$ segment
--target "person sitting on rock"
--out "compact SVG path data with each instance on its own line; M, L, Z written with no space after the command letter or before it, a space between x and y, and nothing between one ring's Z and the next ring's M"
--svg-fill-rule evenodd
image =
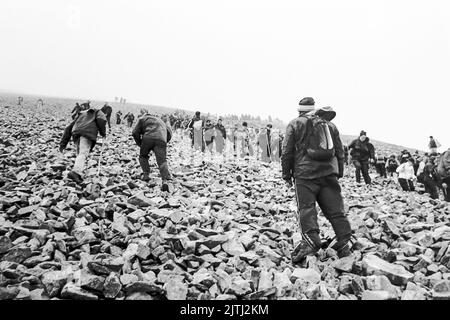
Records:
M68 173L68 177L79 184L83 182L83 175L86 164L86 160L89 153L95 146L98 134L106 138L106 116L101 110L89 109L80 112L78 116L65 130L60 143L60 152L63 152L72 137L74 142L76 145L77 155L73 169Z
M150 181L149 174L150 172L149 157L150 150L154 152L159 169L162 180L162 191L169 191L168 181L172 179L169 170L167 160L167 143L172 139L172 131L169 124L156 116L147 115L143 115L138 121L132 132L132 135L136 143L140 148L139 162L143 173L142 179L145 181Z

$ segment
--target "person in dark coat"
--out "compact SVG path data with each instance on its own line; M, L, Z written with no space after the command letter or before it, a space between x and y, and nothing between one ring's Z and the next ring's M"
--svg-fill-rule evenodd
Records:
M222 123L222 119L218 119L218 121L216 125L215 124L216 135L215 133L216 141L216 150L219 154L223 154L225 145L226 137L227 139L226 129Z
M308 97L300 100L299 116L288 124L284 140L281 159L282 167L282 176L288 187L292 187L292 177L294 180L302 235L302 239L292 252L292 261L296 263L301 261L308 255L315 254L321 246L321 240L319 234L319 227L317 219L316 202L318 203L324 215L330 222L335 233L337 241L333 247L337 252L339 257L349 256L350 252L351 227L344 210L344 204L338 179L344 175L344 154L341 140L337 127L329 121L327 125L329 135L326 136L327 144L333 146L333 155L327 160L317 160L311 151L311 141L319 137L312 136L312 122L316 121L312 115L306 115L314 110L314 100Z
M169 191L168 181L172 179L169 170L167 160L167 143L172 139L172 132L170 124L155 116L147 115L143 115L138 121L132 133L132 135L136 143L140 148L139 162L143 172L143 181L149 181L150 166L149 163L149 155L150 151L154 152L159 169L162 180L162 191Z
M106 138L106 117L102 111L94 109L89 109L80 112L76 119L66 128L60 143L60 152L63 152L72 137L77 149L77 155L73 169L68 173L68 177L78 183L82 183L83 179L83 173L85 168L87 155L90 153L95 146L98 134Z
M375 151L374 146L370 143L365 131L361 131L359 138L352 141L348 147L349 148L351 157L356 170L356 182L359 183L361 182L361 171L366 184L371 184L371 179L369 175L369 161L374 162L375 160Z
M79 104L78 102L77 102L74 108L73 108L71 112L71 116L73 120L77 117L82 110L82 108Z
M121 113L120 109L117 113L116 111L116 124L118 124L118 126L121 122L122 111Z
M133 124L135 117L133 113L130 112L125 115L124 120L127 120L127 126L131 128Z
M377 154L376 157L375 167L378 174L383 178L387 178L386 168L386 164L388 159L382 154Z
M423 170L423 183L425 188L425 192L429 194L432 199L438 199L439 197L438 191L438 187L441 183L441 182L438 175L436 170L437 166L435 162L436 158L432 155L428 160L428 161Z
M101 111L105 114L107 121L109 129L111 129L110 121L112 113L112 107L105 103L105 104L101 109Z

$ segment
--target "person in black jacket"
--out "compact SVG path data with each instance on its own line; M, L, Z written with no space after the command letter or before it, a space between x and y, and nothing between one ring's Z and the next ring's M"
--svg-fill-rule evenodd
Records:
M296 263L301 261L308 255L315 254L321 247L317 217L316 202L318 203L324 215L330 222L335 233L337 241L333 247L337 252L339 257L349 256L350 252L351 227L344 210L344 204L338 179L344 175L344 154L338 128L332 123L318 118L333 119L336 113L329 107L317 116L312 115L315 103L312 98L308 97L300 100L299 116L288 124L286 131L281 159L282 165L282 176L288 187L292 187L292 178L294 178L302 236L301 240L292 253L292 261ZM326 141L327 149L324 156L319 149L322 144L317 141ZM320 131L320 136L316 135Z
M110 121L112 113L112 107L105 103L103 107L102 106L101 111L105 114L107 121L109 129L111 129Z
M72 137L77 149L77 155L73 169L68 173L68 177L78 183L82 183L83 179L83 173L85 168L87 155L95 146L98 134L106 138L106 118L104 113L99 110L94 109L90 109L80 112L78 116L65 130L60 143L60 152L63 152Z
M82 108L79 104L78 101L75 106L72 110L71 115L73 120L77 117L82 110Z
M361 131L359 138L352 141L348 148L349 148L353 163L356 169L356 182L359 183L361 182L361 171L366 184L371 184L371 179L369 175L369 161L373 163L375 160L375 151L374 147L370 142L365 131Z
M168 180L172 179L169 171L166 157L167 151L167 143L171 140L172 132L170 125L165 118L161 119L155 116L147 115L143 115L138 121L132 133L132 135L136 143L140 148L139 162L143 172L143 181L149 181L149 174L150 170L149 161L149 155L150 151L154 151L162 180L162 191L169 191Z

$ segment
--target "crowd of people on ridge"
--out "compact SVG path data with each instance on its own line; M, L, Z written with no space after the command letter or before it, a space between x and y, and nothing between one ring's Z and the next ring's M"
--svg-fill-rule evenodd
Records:
M215 122L198 112L191 118L181 113L159 116L142 109L131 134L139 148L139 161L142 171L142 180L149 181L149 152L154 152L162 180L162 191L169 191L169 183L172 179L167 162L167 145L175 134L188 134L193 153L208 153L225 156L227 143L234 158L240 157L247 160L251 157L266 163L281 162L282 176L288 188L295 187L302 237L292 253L292 262L299 262L309 255L316 253L322 245L317 220L316 202L330 222L335 233L335 239L330 246L336 250L339 257L344 257L350 254L353 245L351 228L344 211L344 206L339 179L344 176L344 167L354 164L356 183L361 184L361 174L366 186L371 184L370 165L374 165L381 178L394 177L404 191L415 191L415 181L423 184L426 192L433 200L439 197L438 190L442 190L445 200L449 203L450 169L450 149L441 154L436 151L440 146L432 136L429 144L430 152L421 156L417 150L413 155L405 149L399 156L377 152L364 131L347 146L342 143L338 129L332 121L336 116L336 112L329 106L316 108L314 99L309 96L300 100L298 111L300 115L288 124L285 135L278 130L274 130L271 124L258 128L253 128L246 122L225 126L220 118ZM106 123L111 129L110 120L112 109L107 103L100 109L91 108L89 101L80 105L77 103L72 112L72 123L65 129L60 146L60 151L65 150L71 138L76 146L77 154L73 169L68 173L68 177L78 183L82 183L88 154L95 146L98 135L106 138L107 132ZM128 112L124 117L128 127L132 128L135 118L134 113ZM117 111L115 124L120 125L122 121L122 111Z

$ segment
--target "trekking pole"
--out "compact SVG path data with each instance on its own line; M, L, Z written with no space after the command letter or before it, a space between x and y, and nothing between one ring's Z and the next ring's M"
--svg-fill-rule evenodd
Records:
M97 169L97 175L99 178L101 167L101 163L103 152L107 144L107 137L103 138L102 142L102 146L100 150L100 152Z

